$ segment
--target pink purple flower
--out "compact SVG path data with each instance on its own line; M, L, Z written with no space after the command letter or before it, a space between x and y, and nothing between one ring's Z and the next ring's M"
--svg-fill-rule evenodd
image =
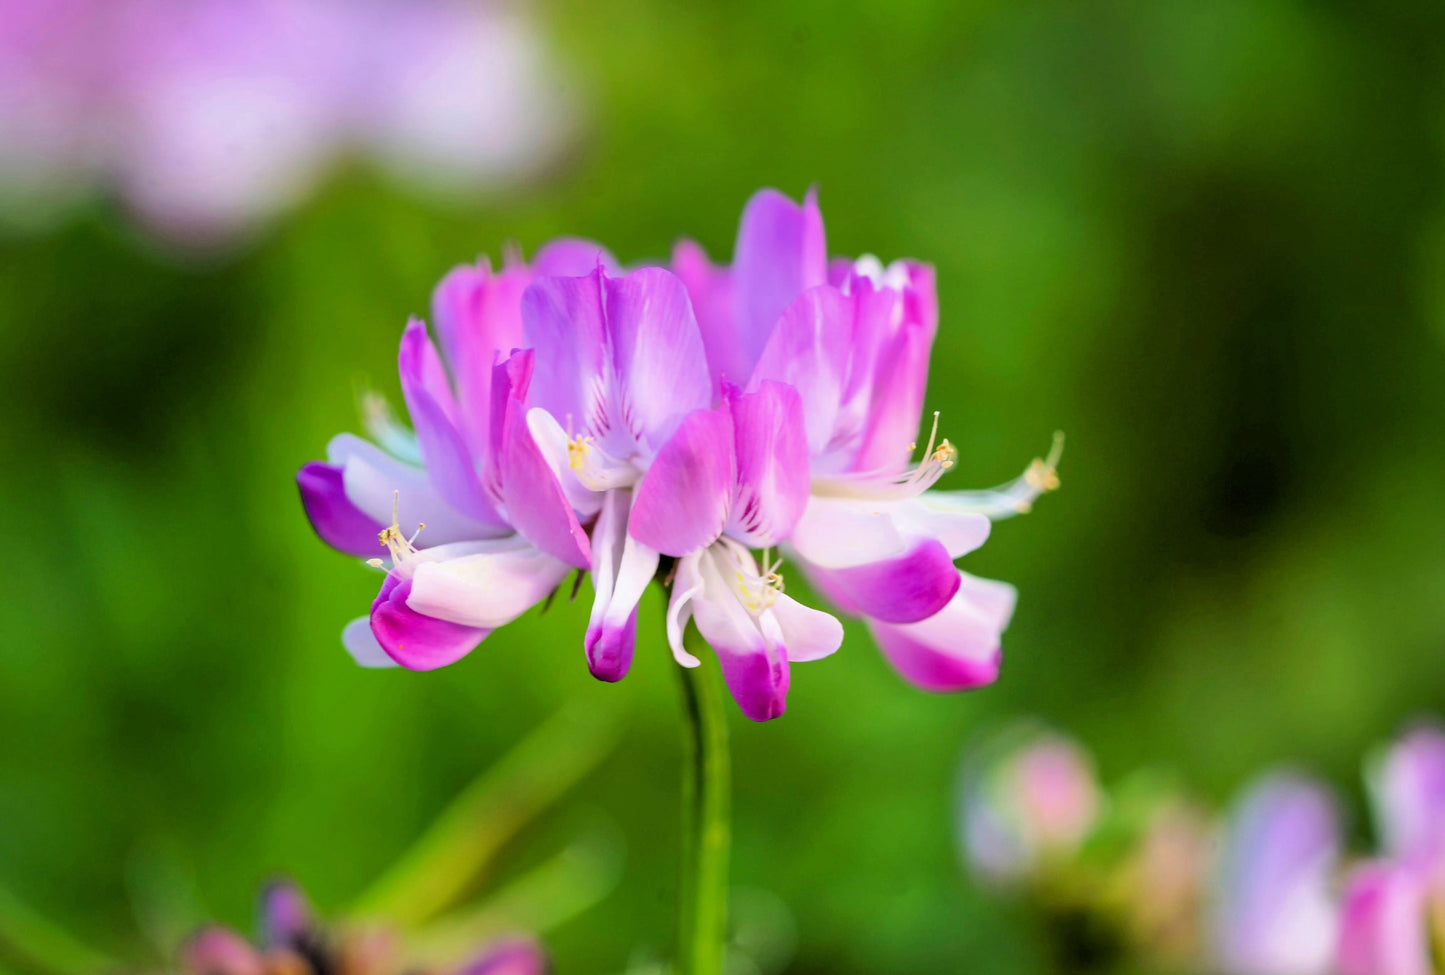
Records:
M821 659L839 648L844 632L836 619L785 594L779 550L841 608L861 616L903 676L930 690L951 690L987 684L997 673L1000 635L1015 602L1012 588L961 573L952 563L985 540L991 518L1019 512L1054 480L1052 463L1037 462L1022 480L992 493L929 492L957 456L950 444L931 438L920 463L910 464L936 316L930 268L912 263L884 269L869 258L828 270L815 202L799 205L765 190L746 207L734 268L715 269L690 245L680 245L673 267L624 270L596 244L564 239L543 249L531 264L457 269L440 284L432 302L439 349L420 321L407 326L400 357L402 387L414 435L379 407L371 411L373 443L343 435L299 475L303 499L317 533L336 548L364 557L381 539L390 558L370 560L387 573L369 618L346 628L346 646L364 663L426 669L450 663L554 590L571 569L590 573L595 595L583 646L591 673L606 682L623 678L633 662L639 599L655 578L672 590L666 628L675 659L685 667L701 663L682 643L690 621L719 657L726 681L745 715L763 721L784 712L792 663Z
M1213 910L1213 947L1218 966L1233 975L1323 975L1331 970L1338 925L1338 912L1333 885L1341 854L1341 831L1336 804L1330 792L1312 780L1294 773L1273 773L1258 780L1236 804L1227 825Z
M233 930L215 924L198 931L182 948L180 962L185 975L391 975L398 972L427 972L406 957L404 946L386 932L375 928L329 931L318 923L303 893L295 885L283 881L269 885L261 896L258 937L254 943ZM453 970L453 975L546 975L551 966L540 946L529 937L500 938L482 947L467 963Z

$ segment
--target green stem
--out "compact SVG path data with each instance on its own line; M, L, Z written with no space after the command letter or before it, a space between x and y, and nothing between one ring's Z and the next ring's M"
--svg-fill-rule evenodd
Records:
M678 668L682 684L687 740L683 776L683 823L677 935L677 961L675 975L719 975L723 971L727 922L729 835L730 774L724 690L711 653L699 653L704 665L694 668ZM689 644L700 643L694 630L689 636Z

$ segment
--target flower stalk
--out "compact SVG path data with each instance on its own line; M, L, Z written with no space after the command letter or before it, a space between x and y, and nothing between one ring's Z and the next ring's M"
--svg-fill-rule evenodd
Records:
M730 841L730 761L723 688L716 665L706 659L701 666L678 669L682 686L686 740L683 778L682 843L679 880L676 975L719 975L723 971L727 928L728 873ZM701 642L696 631L689 631L688 643Z

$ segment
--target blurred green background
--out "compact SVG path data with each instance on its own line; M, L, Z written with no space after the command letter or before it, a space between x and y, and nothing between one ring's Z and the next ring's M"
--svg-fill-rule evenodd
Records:
M1045 960L1023 917L972 888L957 866L951 811L958 758L969 738L1015 712L1039 715L1087 741L1109 780L1141 765L1165 765L1218 801L1265 764L1287 759L1320 770L1359 808L1358 759L1412 715L1445 712L1445 359L1445 8L1436 3L1158 2L671 3L558 0L542 8L588 118L574 152L532 184L476 207L424 202L355 165L242 254L179 264L140 241L113 208L93 206L50 233L0 241L0 485L7 591L0 632L0 883L91 942L125 954L139 938L129 890L145 863L166 862L196 877L198 902L220 919L246 924L257 884L279 870L297 877L325 910L353 898L475 774L570 699L616 704L627 717L623 744L548 817L555 831L600 816L625 837L626 869L610 898L548 935L562 972L611 972L670 941L680 740L678 695L656 598L644 607L636 666L619 686L593 682L580 648L589 595L501 630L461 664L427 675L359 670L338 646L339 627L369 605L376 577L312 538L291 478L339 430L358 430L354 391L364 381L393 394L399 329L447 268L515 240L528 252L558 233L599 238L626 262L663 256L682 234L727 257L742 203L757 186L820 190L832 253L919 257L937 263L942 319L929 396L961 458L944 487L982 487L1012 478L1064 429L1063 490L1008 524L964 568L1018 584L1021 597L998 686L960 697L917 693L892 674L858 625L835 658L796 667L786 717L756 726L734 711L736 884L780 895L797 921L794 973L1035 972Z

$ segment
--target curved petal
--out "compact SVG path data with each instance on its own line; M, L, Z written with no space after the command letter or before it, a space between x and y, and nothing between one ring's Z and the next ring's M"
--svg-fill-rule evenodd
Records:
M589 540L551 465L543 455L528 426L525 400L533 369L534 357L531 349L517 353L496 368L493 384L500 429L497 488L508 518L514 527L540 549L569 565L586 570L591 565L591 552Z
M596 433L609 424L608 409L610 366L605 357L603 307L600 297L603 272L596 270L583 277L540 277L526 290L522 298L523 345L536 353L537 360L530 387L529 403L547 410L573 432Z
M522 538L497 541L486 551L455 558L421 562L413 571L411 589L406 601L409 608L426 616L474 628L493 629L512 621L549 595L562 581L570 570L568 565L537 549Z
M1334 968L1340 975L1431 975L1435 970L1431 956L1428 887L1419 874L1399 864L1377 862L1364 864L1353 871L1348 881L1341 910L1340 937Z
M1249 789L1231 813L1221 858L1221 871L1212 921L1215 952L1226 970L1243 975L1324 975L1330 968L1336 946L1337 918L1331 887L1341 843L1338 813L1331 792L1311 779L1288 773L1275 773L1261 778Z
M790 546L807 562L825 569L850 567L896 557L907 551L908 545L891 517L898 502L869 502L840 498L815 496L810 498L790 537Z
M703 548L719 537L727 523L736 475L733 420L728 409L696 411L688 415L660 451L639 484L628 528L630 536L664 554L681 557Z
M343 467L312 461L301 468L296 477L304 510L315 532L325 543L342 552L364 558L376 555L378 550L378 534L384 526L361 511L348 499L345 491Z
M263 889L260 900L260 942L267 947L280 947L295 946L309 937L314 929L314 919L311 907L304 894L294 882L282 879L270 882Z
M522 345L521 296L532 276L524 269L514 268L494 273L484 260L476 266L457 266L444 277L432 295L433 321L456 383L459 408L456 420L475 459L486 456L490 421L492 369L497 358Z
M992 523L987 516L976 512L958 511L947 508L936 508L930 502L931 491L920 496L896 503L890 511L896 529L905 537L925 537L938 539L948 551L950 558L957 559L981 547L990 535Z
M356 663L362 667L376 669L393 668L399 665L385 651L377 640L371 629L371 621L368 615L353 620L344 627L342 633L342 642L344 647Z
M734 377L746 376L758 359L777 320L802 292L827 282L826 234L814 191L809 191L801 207L776 189L763 189L753 195L744 208L734 254L733 277L736 308L738 355Z
M746 383L757 355L751 357L743 349L736 316L731 273L728 268L714 266L701 246L689 239L678 243L673 252L671 268L686 287L700 331L714 391L724 382Z
M776 545L791 534L808 502L810 485L808 448L804 431L801 399L793 387L765 380L754 394L729 395L736 444L737 490L727 528L728 534L755 549Z
M960 589L961 579L944 546L935 539L920 541L910 550L901 556L867 564L835 569L812 568L807 574L824 593L846 611L888 623L916 623L934 615L944 608Z
M407 605L413 583L392 572L388 576L372 606L370 620L373 633L383 650L402 667L417 671L431 670L455 662L467 654L489 634L490 630L462 625L433 618L417 612Z
M620 418L637 442L656 450L669 438L687 413L710 407L713 399L704 346L684 284L674 275L663 268L642 268L616 280L605 280L606 321L621 389Z
M883 347L871 379L872 393L867 419L852 469L861 472L892 472L906 468L917 440L927 381L932 336L918 322L906 322Z
M889 624L869 619L867 624L882 653L898 673L912 684L928 691L949 692L976 688L996 681L1001 662L1001 635L1012 612L1012 586L960 575L960 589L944 608L929 618L909 624ZM1004 600L1008 601L1008 612L1001 612Z
M786 696L790 678L786 651L776 621L765 616L769 623L768 632L741 605L724 575L729 569L711 549L698 560L698 569L703 581L703 588L691 601L693 619L701 635L716 653L728 688L744 714L752 720L763 721L781 716L786 707Z
M614 276L622 273L622 268L613 255L601 244L582 238L565 237L552 240L540 248L530 262L531 269L536 276L548 276L579 277L589 275L600 266L609 274Z
M595 591L594 602L584 645L591 673L600 680L612 682L622 679L630 668L635 645L636 609L643 592L656 573L659 557L657 551L629 537L627 529L631 491L619 490L607 493L594 528L592 577Z
M822 454L833 439L843 393L852 329L853 303L834 287L820 286L802 293L781 313L761 352L749 382L748 391L755 391L764 380L774 380L796 387L801 397L810 453L816 457Z
M1426 726L1412 730L1392 746L1371 769L1368 777L1377 821L1380 825L1386 849L1394 856L1434 860L1445 854L1445 731Z
M684 635L688 623L692 618L691 601L703 592L704 584L699 568L699 562L704 553L698 552L678 559L671 591L666 622L666 630L670 648L677 663L688 668L699 667L702 662L685 648Z
M840 647L845 635L841 623L830 614L804 605L785 595L779 595L768 611L777 620L789 662L805 662L819 660L832 654Z
M425 470L399 461L369 442L350 434L342 434L333 438L326 449L329 463L342 469L342 479L347 499L367 517L383 525L390 525L394 511L399 524L409 526L425 523L424 543L434 545L476 539L497 537L512 532L506 525L472 519L458 512L444 501L434 487ZM372 550L380 555L380 542Z
M399 357L402 391L415 428L419 446L431 482L448 505L475 520L493 524L503 523L484 493L472 455L454 420L456 409L440 360L422 322L413 319L404 333Z

